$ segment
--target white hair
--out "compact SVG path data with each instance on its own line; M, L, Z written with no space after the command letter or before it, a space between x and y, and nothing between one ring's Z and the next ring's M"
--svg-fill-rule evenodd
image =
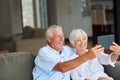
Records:
M83 29L79 28L77 29L73 29L71 33L70 32L69 40L71 44L74 44L75 41L79 36L84 35L87 39L87 34Z
M53 36L53 32L56 30L62 30L62 26L56 25L51 25L46 31L46 32L45 36L48 37L52 37Z

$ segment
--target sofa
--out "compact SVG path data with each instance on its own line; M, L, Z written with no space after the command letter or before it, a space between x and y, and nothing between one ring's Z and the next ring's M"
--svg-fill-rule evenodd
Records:
M33 80L32 72L34 65L34 60L35 56L30 52L13 52L11 53L0 53L0 80ZM120 80L120 75L119 77L120 71L120 63L118 60L115 65L117 66L115 67L114 68L108 65L109 66L104 66L105 68L105 72L110 76L114 78L114 80Z
M32 53L28 52L14 52L10 53L0 53L0 80L33 80L32 74L32 70L34 66L34 57Z

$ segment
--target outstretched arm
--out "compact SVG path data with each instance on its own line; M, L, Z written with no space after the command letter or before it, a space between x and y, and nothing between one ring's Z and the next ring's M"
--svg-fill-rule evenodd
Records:
M96 57L99 53L103 51L105 49L102 47L100 46L102 45L98 45L90 49L89 50L88 52L74 59L68 61L62 62L57 63L54 68L54 70L62 72L65 72L73 69L85 62Z

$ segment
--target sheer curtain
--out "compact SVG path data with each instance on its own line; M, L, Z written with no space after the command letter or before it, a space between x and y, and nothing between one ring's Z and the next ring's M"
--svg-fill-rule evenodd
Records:
M48 26L47 22L48 24L47 15L47 10L46 6L47 8L46 1L47 0L40 0L40 7L41 19L41 28L45 28Z
M48 24L47 10L47 4L46 0L33 0L33 3L34 7L33 5L34 9L34 13L35 19L34 17L35 26L39 28L44 28L42 29L47 28Z
M22 11L23 21L23 25L24 27L29 25L30 26L34 28L44 28L42 29L47 28L48 24L47 9L47 1L45 0L20 0L22 1L21 5L22 3Z

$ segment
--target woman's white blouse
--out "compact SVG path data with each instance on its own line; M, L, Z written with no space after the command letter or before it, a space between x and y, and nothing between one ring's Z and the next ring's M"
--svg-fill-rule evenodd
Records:
M96 80L100 77L107 77L111 79L109 80L114 80L112 78L107 75L104 71L103 65L109 65L109 64L113 66L114 68L114 63L116 62L112 62L111 59L111 55L106 54L102 52L102 53L99 54L98 57L97 57L94 59L88 61L82 64L78 67L71 71L71 74L72 80L85 80L85 78L92 80ZM78 57L78 56L79 55L75 54L71 57L73 58Z

